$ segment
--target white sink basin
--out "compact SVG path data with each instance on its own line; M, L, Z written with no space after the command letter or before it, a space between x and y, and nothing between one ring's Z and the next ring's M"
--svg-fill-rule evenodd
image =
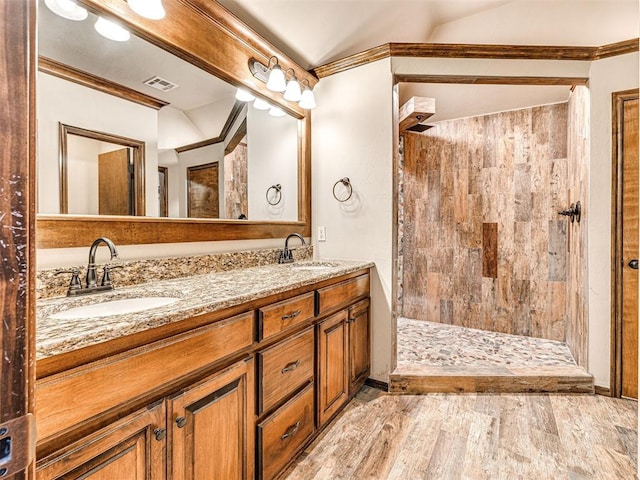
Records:
M169 305L181 299L173 297L138 297L119 300L115 300L72 308L51 315L50 318L55 319L62 319L66 320L80 318L94 318L122 314L133 313Z

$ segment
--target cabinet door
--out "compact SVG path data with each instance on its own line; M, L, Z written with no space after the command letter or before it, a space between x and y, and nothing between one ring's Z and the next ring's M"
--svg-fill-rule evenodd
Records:
M348 315L346 309L327 318L318 325L318 415L319 425L323 425L348 399Z
M139 480L164 480L165 476L166 428L165 403L162 402L154 406L134 413L88 436L49 456L38 461L36 476L38 480L65 479L112 480L116 479Z
M349 371L350 395L353 396L363 385L370 372L370 365L369 300L367 299L356 304L349 308L349 317L348 321L349 329Z
M255 404L253 366L253 360L238 362L225 370L210 377L170 399L169 404L168 422L170 422L170 468L173 480L220 480L253 479L254 453Z

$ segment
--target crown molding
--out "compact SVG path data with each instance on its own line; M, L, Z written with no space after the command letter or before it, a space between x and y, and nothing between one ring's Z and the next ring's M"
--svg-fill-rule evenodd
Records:
M640 49L638 38L597 47L579 46L508 45L482 44L411 43L389 43L316 67L312 71L318 78L322 78L385 58L392 57L441 58L474 58L497 59L564 60L593 61L613 56L636 52Z

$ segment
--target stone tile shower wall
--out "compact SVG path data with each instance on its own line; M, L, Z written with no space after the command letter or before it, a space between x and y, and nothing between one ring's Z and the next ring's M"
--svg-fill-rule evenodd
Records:
M404 138L404 150L402 250L403 260L401 314L406 317L513 334L525 335L564 341L566 325L565 297L567 274L567 220L556 213L567 206L567 104L563 103L443 122L422 134L407 134Z

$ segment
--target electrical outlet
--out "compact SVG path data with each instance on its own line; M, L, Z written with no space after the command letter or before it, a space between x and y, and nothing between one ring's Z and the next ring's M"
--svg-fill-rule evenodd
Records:
M319 226L318 229L318 241L321 242L326 242L326 227L324 226Z

